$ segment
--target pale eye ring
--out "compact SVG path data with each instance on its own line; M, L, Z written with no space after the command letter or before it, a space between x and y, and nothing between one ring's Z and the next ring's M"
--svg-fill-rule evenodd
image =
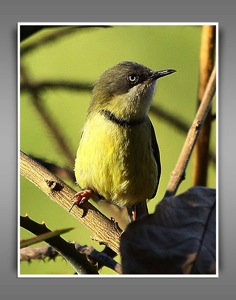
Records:
M139 77L136 75L132 74L128 76L128 80L132 83L133 83L137 82Z

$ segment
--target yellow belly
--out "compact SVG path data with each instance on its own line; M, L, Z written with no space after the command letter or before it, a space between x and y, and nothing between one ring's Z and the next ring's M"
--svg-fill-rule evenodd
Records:
M107 200L121 206L131 206L152 197L155 190L157 178L157 166L151 148L151 142L149 124L147 123L127 129L117 125L107 120L103 116L97 115L91 119L87 120L77 153L75 165L75 174L77 182L82 189L91 189Z

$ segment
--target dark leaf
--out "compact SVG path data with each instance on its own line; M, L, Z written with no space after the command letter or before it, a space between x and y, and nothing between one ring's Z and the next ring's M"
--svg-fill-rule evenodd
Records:
M121 237L121 245L122 267L124 274L215 274L216 246L216 190L202 187L193 187L181 195L165 198L157 205L155 213L147 216L130 224Z

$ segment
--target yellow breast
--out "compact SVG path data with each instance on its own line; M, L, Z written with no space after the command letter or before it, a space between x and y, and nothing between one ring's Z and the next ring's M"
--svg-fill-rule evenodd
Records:
M75 173L77 182L82 189L91 189L109 201L121 206L131 206L152 197L157 183L157 166L151 148L151 140L149 123L146 122L131 128L125 128L113 123L102 116L98 114L87 120L83 132L77 154L75 165Z

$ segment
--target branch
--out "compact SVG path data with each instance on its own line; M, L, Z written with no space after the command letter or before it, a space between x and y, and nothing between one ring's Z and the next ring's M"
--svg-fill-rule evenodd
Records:
M50 260L55 260L55 259L59 254L53 247L49 246L38 246L34 247L28 247L20 249L20 261L24 261L31 262L31 260L36 260L36 259L40 260L44 260L47 258Z
M21 151L20 154L20 172L22 176L23 176L33 183L45 193L52 200L56 202L68 211L71 206L72 200L76 192L71 188L64 182L50 172L45 168L35 161L27 156L26 154ZM110 220L94 207L91 203L88 202L83 204L82 208L75 206L71 212L72 215L81 223L94 233L95 239L100 241L109 247L118 254L119 252L119 244L120 240L121 230L115 226L114 222Z
M75 244L75 247L78 252L82 254L86 254L88 261L93 265L98 264L99 269L100 268L104 266L105 266L111 269L120 274L122 274L122 268L120 264L116 262L113 258L109 256L105 253L104 252L100 252L95 249L91 246L82 246L79 244Z
M106 28L111 26L102 26L97 25L93 26L86 26L82 25L80 26L70 26L66 27L60 26L62 27L58 29L48 33L46 36L42 36L42 37L33 42L32 42L28 45L21 46L20 54L22 56L33 50L35 50L42 46L51 42L53 42L58 39L73 33L76 31L74 30L82 29L86 29L95 27L102 28ZM56 26L48 26L48 29L55 27Z
M31 83L23 67L21 65L21 73L22 79L24 83L28 88L32 96L32 103L44 121L48 128L52 133L59 147L62 151L64 153L65 157L70 165L74 165L74 154L71 150L71 149L68 145L69 143L65 141L65 139L58 125L50 113L48 113L43 104L43 102L39 95L38 91L34 89L31 85Z
M158 116L158 119L162 119L164 122L168 123L183 134L187 134L187 133L189 129L189 124L188 124L181 119L181 117L179 117L176 115L167 111L159 106L151 105L150 111L154 116ZM215 167L216 159L215 154L213 151L209 151L209 159L211 163L212 161L213 167ZM212 115L211 123L212 122L215 120Z
M44 246L44 245L33 247L25 247L20 250L20 261L24 261L31 262L31 260L41 260L45 261L45 259L51 260L55 260L56 256L60 256L70 262L79 274L98 274L97 271L98 270L105 266L115 271L120 274L122 273L122 269L120 264L116 262L113 258L117 254L107 247L103 251L99 252L91 246L82 246L78 243L72 244L65 242L61 237L58 236L45 240L50 246ZM39 224L30 219L26 216L21 218L21 226L30 231L35 233L37 236L41 236L52 233L51 231L46 228L44 224Z
M36 83L31 83L29 88L29 86L27 84L21 83L21 88L20 86L21 92L26 92L31 90L32 89L37 90L35 91L40 92L46 89L66 89L78 91L86 91L91 92L92 90L92 84L88 83L80 83L76 81L60 80L52 81L54 80L46 80Z
M150 110L150 112L157 116L166 122L167 122L182 132L185 133L187 132L189 128L187 123L182 120L182 118L172 114L159 106L151 105Z
M59 25L57 26L52 25L50 26L42 26L36 25L32 26L22 25L20 27L20 42L21 42L38 32L44 29L54 28L59 27Z
M79 274L98 274L95 268L91 266L91 265L83 255L79 254L76 250L74 245L67 242L62 238L59 236L55 236L51 238L50 238L44 241L46 242L60 253L75 269ZM24 228L30 231L36 235L40 235L44 233L47 233L52 232L44 225L46 224L39 224L36 222L32 220L27 216L25 217L20 217L20 225Z
M198 138L196 145L194 154L193 167L193 185L206 186L207 182L208 169L209 155L209 149L211 128L212 118L211 109L210 109ZM215 26L203 26L202 31L202 37L200 57L200 75L198 95L198 105L201 103L204 93L206 87L211 73L214 65L215 43Z
M215 67L214 67L208 83L202 100L195 118L189 131L177 163L173 172L172 172L165 196L168 197L175 194L181 182L184 178L185 171L198 136L203 125L207 115L210 109L213 98L215 93L216 87L216 71Z

